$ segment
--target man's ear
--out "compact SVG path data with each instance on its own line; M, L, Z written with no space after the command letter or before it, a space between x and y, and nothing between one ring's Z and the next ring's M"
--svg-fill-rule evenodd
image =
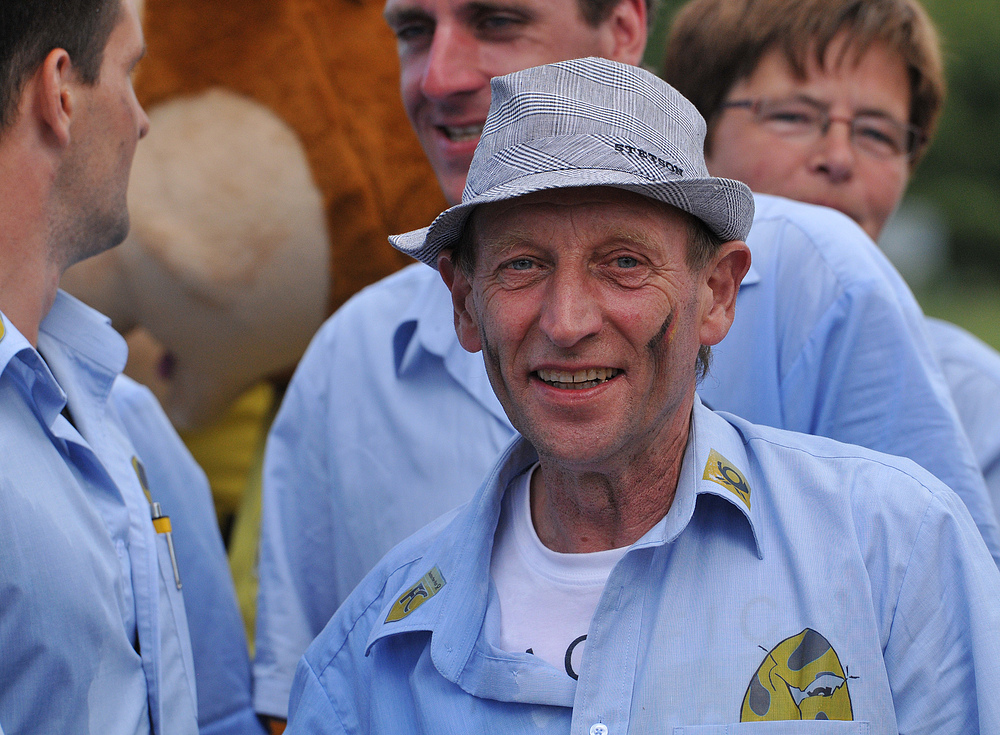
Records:
M620 0L607 19L601 24L606 34L606 44L603 55L610 60L637 66L642 60L647 40L647 9L646 0Z
M728 332L734 319L736 302L740 283L750 267L751 255L748 246L742 241L730 241L722 245L710 263L702 272L702 291L703 297L700 330L700 340L702 345L714 345L720 342Z
M36 73L37 81L34 92L40 121L61 148L68 146L70 139L70 127L75 109L76 73L69 55L64 49L56 48L49 52Z
M479 352L482 348L477 322L474 316L474 306L472 300L472 285L464 270L460 267L456 268L451 258L451 250L445 250L439 254L437 260L438 270L445 283L451 292L454 311L454 320L455 328L460 344L469 352Z

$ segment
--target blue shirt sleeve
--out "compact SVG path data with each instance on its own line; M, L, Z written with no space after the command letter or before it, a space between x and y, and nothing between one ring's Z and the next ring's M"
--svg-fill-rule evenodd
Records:
M937 493L928 506L903 578L884 655L896 709L899 732L913 733L1000 733L1000 699L996 695L1000 680L997 663L1000 652L1000 608L993 592L1000 584L1000 573L979 550L972 519L954 494Z
M928 334L948 384L959 415L987 484L995 510L1000 514L1000 353L976 337L957 326L937 319L927 318Z
M264 463L262 524L260 545L259 584L254 670L256 712L276 717L286 718L291 683L299 659L317 633L322 629L339 602L334 582L336 574L332 537L329 479L327 471L325 417L330 400L329 371L322 368L324 332L320 333L301 361L269 433Z

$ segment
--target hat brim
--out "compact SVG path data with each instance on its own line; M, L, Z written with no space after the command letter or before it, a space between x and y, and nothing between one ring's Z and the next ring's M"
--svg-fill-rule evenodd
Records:
M615 170L574 168L570 170L526 174L480 194L471 200L452 207L440 214L430 226L399 235L390 236L389 240L396 249L436 269L439 252L457 244L467 221L473 210L480 205L509 200L543 190L600 186L624 189L674 206L700 219L723 241L746 240L753 219L754 203L750 189L740 181L712 177L666 181L651 181L641 176Z

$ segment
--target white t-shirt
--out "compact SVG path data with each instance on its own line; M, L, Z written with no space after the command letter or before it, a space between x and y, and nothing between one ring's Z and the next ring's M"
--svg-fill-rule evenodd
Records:
M494 542L491 564L491 574L498 593L500 608L499 640L492 643L502 650L532 653L576 679L579 670L589 625L611 571L628 547L589 553L558 553L544 546L538 537L531 518L530 499L530 482L537 465L516 479L505 497Z

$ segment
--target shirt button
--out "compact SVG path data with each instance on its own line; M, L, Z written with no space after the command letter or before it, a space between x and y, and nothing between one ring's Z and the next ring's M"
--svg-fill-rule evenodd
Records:
M596 723L591 726L590 731L590 735L608 735L608 730L607 726L602 723Z

